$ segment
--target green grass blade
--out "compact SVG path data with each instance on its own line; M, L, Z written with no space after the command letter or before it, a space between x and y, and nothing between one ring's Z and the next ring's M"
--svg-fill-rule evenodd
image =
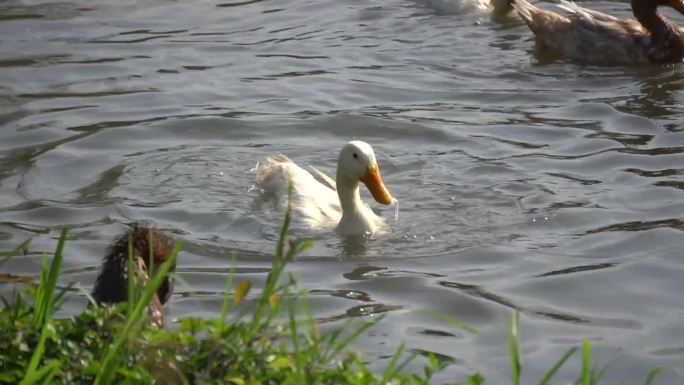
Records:
M519 353L519 317L516 310L511 317L508 330L508 339L509 351L511 366L512 385L520 385L520 379L521 367Z
M46 288L48 273L48 266L47 257L48 256L44 255L41 261L41 270L39 286L36 291L36 295L34 303L33 325L38 329L42 328L43 322L45 304L46 300Z
M271 296L277 292L278 284L283 271L287 263L284 259L283 254L290 222L291 218L291 205L293 186L288 182L288 203L280 233L276 249L276 254L269 273L259 301L252 317L252 329L248 336L249 339L253 338L261 326L263 321L263 314L266 308L270 303ZM269 323L275 311L271 311L267 319Z
M41 331L41 335L38 343L31 357L25 376L20 385L26 385L34 383L42 378L42 376L38 377L37 374L41 371L37 369L38 365L43 355L47 338L48 328L48 324L46 323Z
M285 241L291 218L290 216L291 212L291 204L293 188L291 181L288 181L288 203L285 217L280 231L279 240L277 244L275 257L276 261L282 261L283 253L284 249Z
M292 337L292 345L294 350L293 354L295 359L295 384L301 385L305 385L305 361L303 353L300 349L300 345L298 328L295 313L295 305L289 307L289 321Z
M30 385L34 384L43 379L45 379L44 383L49 383L51 378L54 374L61 366L61 362L57 361L52 361L40 369L25 376L20 383L20 385Z
M295 256L313 247L313 242L310 240L306 240L302 241L298 241L293 243L284 260L288 263L293 261Z
M2 259L0 261L0 267L1 267L12 258L19 255L24 253L27 248L27 247L31 240L31 237L23 242L18 246L16 248L9 252L0 252L0 256L2 256Z
M61 306L66 300L66 294L71 291L78 291L73 287L77 286L75 282L70 282L67 286L60 289L59 293L56 294L52 302L53 302L53 310L55 309L59 309Z
M307 327L307 331L304 335L306 339L306 341L315 352L321 352L320 345L320 337L317 322L314 316L310 305L308 301L307 292L302 290L299 294L302 304L300 308L300 313L303 313L303 316L306 321L304 322Z
M230 307L230 294L232 289L235 272L235 269L237 260L237 256L234 254L232 259L231 266L227 280L225 294L218 326L218 330L219 336L224 331L226 319L229 313Z
M324 365L328 363L327 358L330 353L330 349L334 347L337 340L341 335L344 330L347 329L351 321L348 320L342 327L336 328L324 336L322 337L322 341L323 349L319 357L319 361Z
M148 231L148 255L150 256L149 261L149 265L148 270L151 271L155 271L154 260L154 231Z
M127 251L127 271L128 281L127 289L128 287L127 303L126 312L129 319L132 315L133 308L132 304L137 302L136 293L138 293L137 287L139 287L137 278L135 275L135 267L132 234L128 234Z
M601 379L602 378L613 363L614 362L609 362L596 374L592 380L593 385L594 384L598 384Z
M45 376L42 383L44 385L48 385L52 384L52 381L55 375L61 367L62 363L63 362L53 361L46 365L45 372Z
M401 364L397 365L391 374L391 375L388 379L388 381L392 381L393 377L401 372L410 362L414 360L417 354L413 353L407 357Z
M574 347L567 350L561 359L546 373L544 377L540 380L539 385L548 385L550 381L556 373L565 363L578 349Z
M469 384L472 385L480 385L484 383L485 381L484 377L479 373L475 373L475 374L470 376L469 379Z
M663 367L658 367L649 371L649 372L646 379L645 385L651 385L659 373L661 372L662 368Z
M43 258L41 272L41 280L39 284L34 311L34 327L40 328L41 334L38 345L36 346L29 362L24 380L28 383L34 383L44 376L36 377L36 373L44 373L43 369L37 370L38 365L43 355L54 304L54 292L61 267L63 256L63 251L67 236L68 231L65 227L62 231L49 271L47 267L47 258ZM22 380L22 384L26 383Z
M590 385L592 384L590 363L591 359L591 344L589 340L583 340L582 359L582 374L581 381L582 385Z
M66 241L68 231L65 227L62 231L53 260L52 261L48 275L48 281L46 286L48 297L46 298L51 299L55 289L61 269L63 258L63 252ZM52 303L48 302L48 309L51 310Z
M0 300L2 303L4 309L9 309L11 305L9 301L2 295L0 293Z
M324 363L328 363L335 357L353 341L357 338L367 330L376 325L383 317L379 317L378 319L373 321L364 323L361 327L358 328L352 333L336 344L333 349L328 352L328 355L322 357L321 361Z
M395 371L398 361L403 353L406 346L402 343L394 354L390 363L386 369L382 379L381 384L388 384L390 379L394 376Z

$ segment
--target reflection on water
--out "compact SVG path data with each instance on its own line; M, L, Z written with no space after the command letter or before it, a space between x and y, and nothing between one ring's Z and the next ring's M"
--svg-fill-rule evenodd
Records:
M537 275L536 277L545 277L549 276L558 275L569 274L602 269L610 268L620 265L617 263L599 263L595 264L576 266L552 271Z
M671 131L682 131L684 127L681 122L681 118L683 110L681 106L682 99L681 90L684 83L684 76L679 69L673 68L668 71L653 68L639 71L638 79L640 87L641 95L629 101L628 105L633 112L639 114L662 120L662 125L667 129Z
M265 281L283 213L259 202L254 167L269 154L284 153L301 165L313 164L329 174L334 170L338 148L350 139L363 139L375 147L386 185L402 203L398 221L394 221L394 208L372 206L389 222L390 232L369 237L339 238L332 230L313 233L295 226L292 236L313 239L315 244L290 267L308 293L317 320L333 326L352 318L384 317L370 335L358 342L371 366L381 370L402 340L419 357L432 353L447 366L444 381L480 370L492 384L508 379L504 322L514 309L523 313L523 350L528 358L525 375L537 380L570 347L589 337L608 359L620 356L607 381L640 378L655 366L669 367L660 384L677 383L684 374L682 346L671 339L682 334L681 316L684 147L682 131L684 70L681 66L630 68L578 66L535 56L530 30L516 18L491 19L469 0L411 1L332 1L114 2L11 2L0 3L0 165L0 251L8 251L30 238L25 254L10 261L0 279L2 294L36 279L42 255L54 248L62 225L71 228L62 286L73 280L80 283L63 313L80 311L105 247L127 225L141 220L186 241L178 270L182 281L168 309L172 316L213 316L219 311L233 255L237 258L235 274L259 287ZM442 312L477 327L479 334L466 333L419 314L422 309ZM622 2L591 0L587 6L619 16L629 12ZM575 378L569 373L559 374L567 382Z

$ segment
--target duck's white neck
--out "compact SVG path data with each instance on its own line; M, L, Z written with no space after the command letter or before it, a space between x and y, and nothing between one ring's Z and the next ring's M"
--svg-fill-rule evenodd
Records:
M377 231L380 220L361 200L359 190L359 180L351 176L342 174L338 171L336 183L338 195L342 211L342 216L337 226L337 231L342 234L347 235L358 235Z
M359 180L340 171L338 166L336 178L337 191L340 203L342 209L343 217L351 215L360 214L362 205L359 190Z
M338 163L336 178L336 187L342 213L341 218L336 228L339 233L345 235L361 235L378 231L383 224L383 220L379 217L361 200L359 188L360 177Z

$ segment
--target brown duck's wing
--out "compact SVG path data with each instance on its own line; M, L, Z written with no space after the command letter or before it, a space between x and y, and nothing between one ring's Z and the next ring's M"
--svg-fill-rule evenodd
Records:
M623 64L648 61L645 57L645 47L649 33L638 21L630 19L622 19L596 11L581 7L572 2L562 0L560 7L569 13L570 26L571 34L565 34L566 40L559 48L566 56L576 60L594 64Z
M593 19L598 21L611 22L615 22L621 20L621 19L615 17L601 12L581 7L571 1L562 0L558 7L578 17L589 19Z
M529 27L535 35L540 36L566 31L570 23L569 19L552 11L541 9L533 5L526 0L512 0L511 5L522 19Z
M604 55L616 54L623 51L623 55L632 56L636 50L643 50L643 39L649 35L648 31L635 20L622 19L608 20L603 20L592 18L577 17L572 19L576 38L579 45L588 51L595 51L604 52Z
M569 18L579 31L595 38L603 36L616 39L641 37L647 35L648 31L637 21L632 19L622 19L600 12L578 6L574 2L562 0L559 7L570 13Z
M641 63L648 61L645 55L649 40L648 33L639 23L628 20L611 21L607 22L597 20L577 19L572 21L575 42L574 51L569 55L579 60L594 64L605 65Z

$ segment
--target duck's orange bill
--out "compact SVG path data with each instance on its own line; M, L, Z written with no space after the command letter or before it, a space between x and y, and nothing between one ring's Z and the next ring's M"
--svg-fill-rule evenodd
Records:
M376 201L382 204L388 205L394 202L394 198L392 197L390 193L385 186L382 179L379 169L377 165L367 167L365 175L361 180L367 187Z

